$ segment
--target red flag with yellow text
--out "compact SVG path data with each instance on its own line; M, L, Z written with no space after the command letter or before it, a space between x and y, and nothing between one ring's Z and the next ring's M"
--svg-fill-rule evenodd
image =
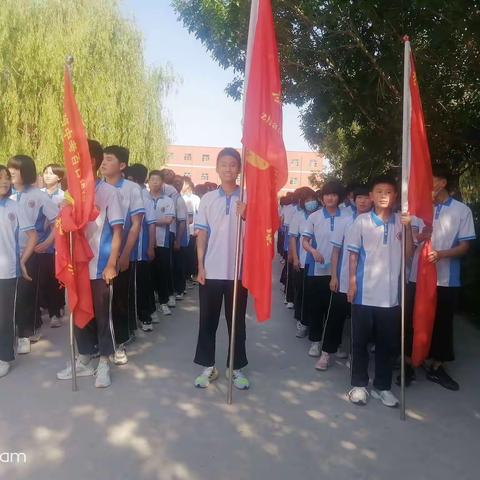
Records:
M63 207L56 222L55 242L56 254L56 276L59 282L67 288L67 297L69 309L73 313L75 325L82 329L94 316L88 266L93 255L84 233L85 226L90 221L95 219L98 214L94 204L95 196L95 184L88 144L82 120L75 99L70 74L65 68L64 81L64 107L63 128L64 158L68 187L68 205ZM71 251L70 232L72 236L73 251Z
M244 147L247 203L244 248L242 282L254 299L257 318L259 322L269 320L271 311L272 263L274 253L273 238L279 224L277 193L286 182L288 173L286 153L282 136L282 104L280 72L274 23L270 0L252 0L245 79L244 121L242 142Z
M432 199L433 181L430 154L419 88L415 70L414 60L408 37L405 41L406 80L404 96L406 121L404 133L404 159L402 171L404 188L408 190L403 196L408 200L403 210L421 219L427 229L431 231L433 220L433 208ZM413 314L413 327L414 331L412 357L413 366L419 366L428 357L436 312L437 278L436 266L428 261L428 255L432 250L430 238L419 245L420 251L418 258L418 263L415 300Z

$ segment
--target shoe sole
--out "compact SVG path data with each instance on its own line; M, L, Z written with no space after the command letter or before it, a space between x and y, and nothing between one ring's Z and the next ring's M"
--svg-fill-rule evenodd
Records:
M329 367L328 366L326 367L319 367L315 366L315 369L318 371L327 371Z
M349 401L353 404L357 406L366 406L368 402L369 401L353 401L353 400L349 398Z
M109 388L107 387L111 386L111 381L109 384L99 385L98 386L95 382L95 387L98 388Z
M459 391L459 387L457 388L451 388L443 384L437 379L430 378L429 376L426 376L427 380L431 381L433 383L437 384L450 391Z
M78 373L77 372L76 377L83 377L94 376L95 374L94 370L93 372L89 373L84 372L82 373ZM69 377L61 377L57 375L56 378L59 380L71 380L72 378L71 374Z
M312 354L309 352L308 351L308 356L313 358L317 358L321 356L319 352L319 354Z

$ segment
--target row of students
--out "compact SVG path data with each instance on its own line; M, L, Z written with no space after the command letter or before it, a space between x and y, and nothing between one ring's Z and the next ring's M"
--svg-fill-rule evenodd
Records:
M431 235L435 250L429 261L437 263L438 281L437 313L430 355L432 362L427 374L428 379L452 390L458 389L458 384L445 372L444 363L453 360L453 317L460 279L460 257L468 251L468 244L475 236L471 211L467 206L451 198L447 189L449 175L444 168L434 167L434 232L426 230L421 220L397 213L398 199L395 179L385 176L375 178L370 188L359 185L354 187L348 199L348 204L338 205L344 191L338 182L327 182L319 198L313 190L304 187L294 193L295 212L290 216L288 229L290 252L289 256L294 274L295 306L294 315L297 322L297 337L302 338L308 334L311 344L308 354L319 358L315 366L318 371L328 370L333 353L346 357L339 349L342 342L343 327L351 309L351 381L350 400L357 404L366 404L369 395L368 386L369 343L375 345L375 375L371 394L390 407L398 405L398 401L391 391L392 368L399 351L400 308L399 303L402 222L406 230L407 260L412 258L410 280L407 286L407 353L411 352L413 332L412 319L416 272L419 248L413 248ZM407 386L415 377L415 371L407 364Z

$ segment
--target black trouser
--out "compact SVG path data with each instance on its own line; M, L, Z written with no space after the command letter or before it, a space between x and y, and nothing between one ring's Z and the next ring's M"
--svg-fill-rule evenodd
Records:
M169 280L171 277L171 259L170 248L166 247L155 247L155 258L152 266L154 286L158 296L158 300L160 304L167 304L170 295L169 284Z
M133 280L134 276L132 267L123 272L119 272L118 276L114 279L113 284L112 318L113 322L115 340L117 345L121 345L129 340L134 324L136 327L135 310L135 299L134 284Z
M459 287L445 287L437 286L437 297L435 321L433 327L429 358L441 362L453 361L455 359L454 352L454 331L453 324L454 314L458 299ZM416 288L416 283L408 282L406 292L405 339L405 346L406 356L412 356L413 338L413 316Z
M308 326L306 310L306 303L304 297L305 271L302 267L298 272L294 270L293 274L294 292L294 318L298 321L300 321L303 325Z
M55 253L43 253L38 255L39 273L39 306L48 310L49 316L51 318L55 316L60 317L60 311L65 305L65 289L60 286L55 276Z
M168 288L169 296L171 296L175 294L174 282L174 275L173 254L173 247L175 240L175 234L171 232L169 233L170 237L169 258L169 267Z
M180 247L180 251L173 250L173 268L174 286L174 290L176 294L183 294L186 289L186 278L185 274L187 255L187 247Z
M193 276L194 277L197 275L198 265L196 249L196 236L191 235L189 239L189 244L187 248L187 253L186 270L185 274L187 279L189 279Z
M15 313L15 317L19 338L27 338L31 336L40 328L42 324L39 306L39 273L38 254L33 254L27 262L26 267L32 281L26 281L23 277L19 278L18 285Z
M82 329L75 327L75 336L79 353L85 355L91 355L98 352L102 356L108 356L114 353L114 346L113 325L110 316L110 288L103 279L90 280L94 312L94 318Z
M332 293L332 298L329 317L326 322L325 327L322 351L331 354L337 352L338 349L342 342L343 329L348 310L347 294L338 292L336 293Z
M232 312L233 302L233 280L206 280L205 286L199 286L200 314L199 330L196 353L194 362L205 367L209 367L215 365L216 333L218 327L222 303L224 303L226 321L230 339L231 331ZM234 354L234 369L240 369L244 367L248 364L245 345L246 341L246 333L245 318L248 294L247 290L240 285L237 302L236 326ZM227 367L229 363L229 355L228 353Z
M375 345L375 376L373 384L377 390L391 390L392 373L394 362L398 354L399 348L400 320L400 307L385 308L359 305L352 305L352 347L351 380L352 386L367 387L369 382L368 368L369 362L369 355L368 346L373 337Z
M306 304L307 321L310 328L309 333L309 340L313 342L320 342L322 339L325 320L327 316L330 303L331 292L329 286L330 280L330 276L306 276L305 281L305 298Z
M281 283L285 285L285 289L284 291L286 295L286 301L290 303L294 303L294 271L293 264L288 262L288 254L285 254L284 259L285 257L285 264L284 264L281 276Z
M136 287L137 309L137 314L139 319L142 323L149 324L151 323L151 316L156 310L155 305L152 275L152 268L150 262L146 261L138 261L136 265Z
M280 228L278 231L277 238L277 253L282 256L283 256L284 248L285 234L284 230Z
M17 279L0 279L0 360L7 362L14 361L15 323L14 314L15 316L15 296L17 284Z

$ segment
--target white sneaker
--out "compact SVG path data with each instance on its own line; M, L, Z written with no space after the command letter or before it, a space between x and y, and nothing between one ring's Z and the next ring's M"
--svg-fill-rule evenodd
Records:
M322 351L320 359L318 361L315 366L315 369L320 371L324 371L328 370L330 362L330 354L326 352Z
M384 405L388 407L393 408L397 407L399 405L399 401L391 391L392 390L381 390L383 391L372 389L371 393L372 397L376 399L381 401Z
M151 316L152 322L153 324L157 324L160 323L160 319L159 318L158 313L156 310Z
M50 327L53 328L58 328L62 326L62 322L61 318L57 317L58 316L53 316L50 320Z
M209 367L205 368L201 375L196 378L194 382L194 386L198 388L207 388L211 382L215 381L218 378L219 374L218 370L213 366L214 367Z
M17 345L17 354L26 354L30 353L31 349L31 343L29 338L23 337L25 338L18 338Z
M184 293L180 293L182 294L177 294L175 297L176 301L182 301L184 298Z
M305 338L307 335L308 331L308 327L304 325L299 321L297 321L296 324L296 337L299 338Z
M294 303L290 302L287 302L286 306L288 310L289 309L294 309Z
M0 360L0 377L3 377L7 375L10 369L10 365L9 362L4 361Z
M79 377L93 376L95 372L95 368L94 368L92 359L86 364L82 363L78 357L76 363L76 376ZM71 362L68 362L66 368L60 371L56 374L57 379L62 380L70 380L72 377L72 371Z
M366 405L368 401L368 397L369 395L367 389L364 387L353 387L348 394L349 400L353 403L357 405Z
M42 332L41 327L40 327L36 329L34 334L29 337L29 339L31 343L35 343L39 341L40 340L42 336Z
M153 326L152 324L142 323L142 331L147 332L153 331Z
M308 352L308 355L312 357L319 357L321 352L320 351L320 342L313 342L312 341L311 346Z
M124 348L120 348L115 351L115 352L111 357L111 359L115 365L124 365L128 363L128 357Z
M111 384L110 369L109 364L107 360L101 359L99 362L96 372L95 387L100 388L105 388L110 386Z
M168 305L164 304L162 305L161 306L161 310L163 315L168 316L168 315L172 315L172 313Z
M233 370L233 384L237 389L241 390L245 390L250 388L250 382L241 369L237 369L239 370ZM229 377L229 371L227 368L226 374L227 380Z
M336 357L340 359L346 359L348 358L348 354L345 352L341 350L337 350L337 352L335 354Z
M174 295L170 296L169 295L169 299L167 305L168 307L175 308L176 306L176 299Z

